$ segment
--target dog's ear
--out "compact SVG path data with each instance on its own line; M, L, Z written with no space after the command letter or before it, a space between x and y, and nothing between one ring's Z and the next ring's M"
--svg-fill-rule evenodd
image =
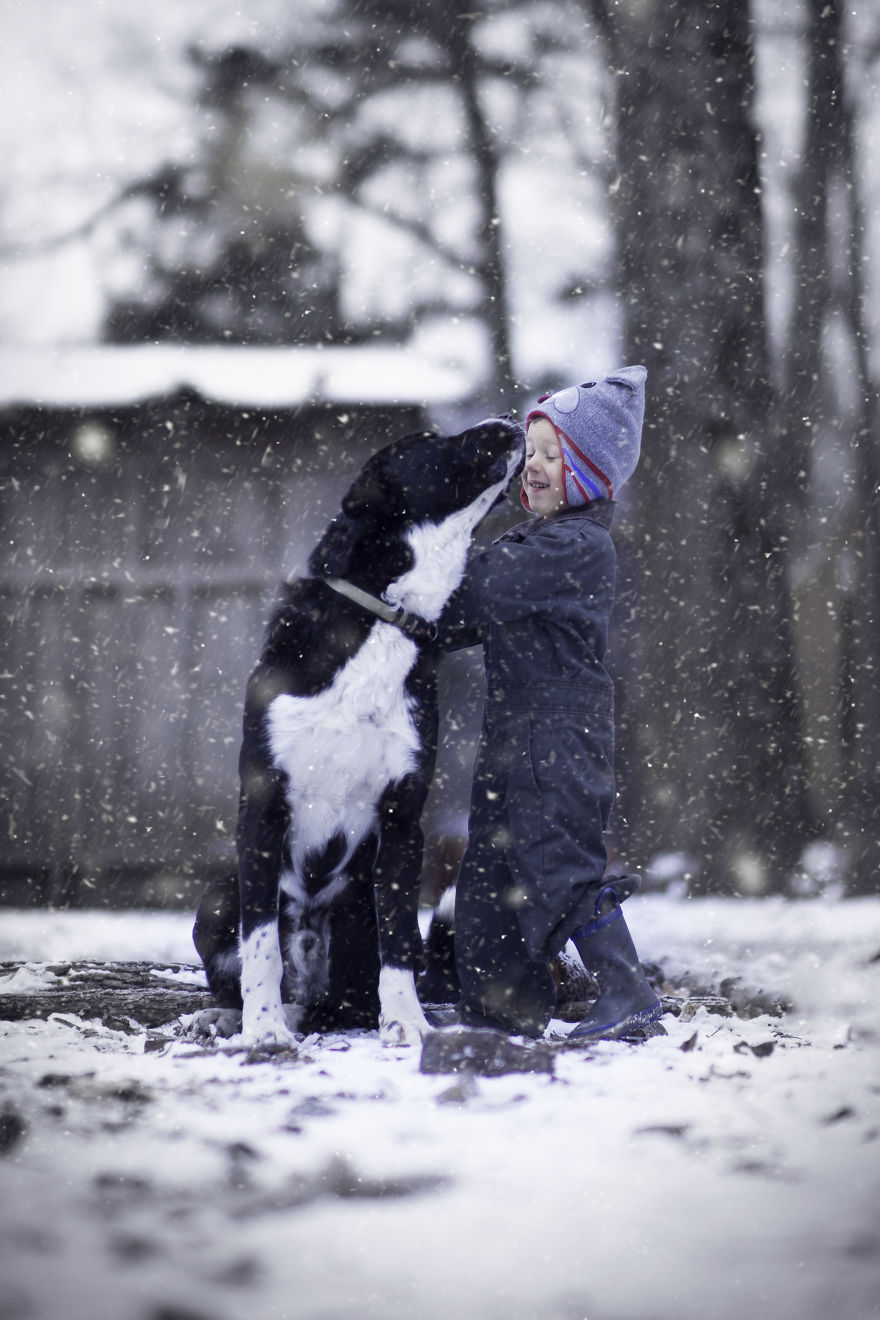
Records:
M403 510L403 493L401 484L395 473L384 463L383 458L381 454L374 456L366 465L341 502L343 511L348 517L359 518L369 513L395 515Z

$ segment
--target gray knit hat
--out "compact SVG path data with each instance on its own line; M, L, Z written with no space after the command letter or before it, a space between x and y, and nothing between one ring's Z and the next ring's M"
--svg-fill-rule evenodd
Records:
M525 426L538 417L546 417L555 428L562 448L566 501L567 505L578 505L602 498L613 498L635 469L639 457L644 414L646 369L642 366L628 366L618 370L601 380L568 387L539 399L537 407L528 413ZM529 507L524 490L521 501Z

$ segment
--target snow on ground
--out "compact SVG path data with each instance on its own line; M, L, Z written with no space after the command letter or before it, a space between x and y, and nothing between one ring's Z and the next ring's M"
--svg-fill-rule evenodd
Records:
M0 1239L2 1258L1 1320L349 1320L743 1320L861 1320L880 1315L880 900L684 900L649 894L626 905L640 951L676 980L790 999L786 1016L664 1018L668 1034L636 1046L612 1043L557 1053L555 1074L471 1078L421 1075L417 1050L383 1047L374 1033L306 1039L297 1058L253 1063L240 1053L205 1052L182 1039L123 1034L72 1016L0 1025ZM0 959L54 960L63 956L192 961L188 914L5 913L0 918Z

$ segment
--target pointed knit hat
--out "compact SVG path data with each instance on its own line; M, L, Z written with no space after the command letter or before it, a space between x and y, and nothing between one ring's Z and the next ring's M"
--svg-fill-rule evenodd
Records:
M639 457L645 406L646 368L636 365L621 368L601 380L574 385L540 398L537 406L527 414L526 426L536 418L545 417L555 427L562 448L566 502L570 506L585 504L597 499L613 498L635 469ZM524 506L530 508L524 489L520 495Z

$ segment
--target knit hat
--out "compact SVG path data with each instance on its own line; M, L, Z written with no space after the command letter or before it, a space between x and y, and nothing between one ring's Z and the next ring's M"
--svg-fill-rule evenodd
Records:
M577 506L601 498L613 498L635 469L639 456L645 405L646 369L642 366L627 366L601 380L568 387L538 399L538 406L527 414L526 427L536 418L546 417L557 432L562 452L566 505ZM521 493L522 504L530 508L524 489Z

